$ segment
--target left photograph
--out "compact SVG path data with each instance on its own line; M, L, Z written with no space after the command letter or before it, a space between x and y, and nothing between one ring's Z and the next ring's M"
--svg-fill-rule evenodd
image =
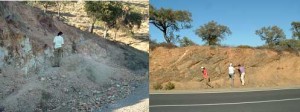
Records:
M81 1L0 1L0 112L109 112L149 112L149 90L148 81L149 77L148 73L149 59L149 0L101 1Z

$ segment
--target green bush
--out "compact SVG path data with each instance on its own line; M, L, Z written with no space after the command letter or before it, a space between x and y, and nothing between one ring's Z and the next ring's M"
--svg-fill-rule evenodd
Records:
M157 47L162 47L170 49L173 48L177 48L177 46L171 43L161 42L163 43L158 43L154 40L150 40L149 45L150 43L149 48L150 46L150 50L153 50Z
M180 39L179 40L180 47L185 47L189 46L198 45L195 43L187 37L182 37L184 38Z
M285 48L290 48L299 50L300 46L300 40L291 39L287 39L282 41L279 43L279 46L284 48L287 49Z
M286 40L282 40L277 44L279 45L272 46L264 45L256 47L258 49L268 49L279 50L277 49L282 50L287 50L291 49L296 50L300 50L300 40L290 39L284 39Z
M292 39L287 39L282 41L279 43L279 47L278 45L276 49L277 51L278 49L282 51L288 51L288 52L296 54L298 56L300 56L299 52L300 50L300 40Z
M163 89L163 85L162 87L161 83L155 83L153 86L154 90L158 90Z
M169 49L173 48L177 48L177 46L171 43L161 42L163 43L159 43L158 46L161 47L168 48Z
M165 90L171 90L175 88L175 85L173 83L169 82L165 85Z
M257 49L270 49L270 47L266 45L264 45L255 47Z
M155 41L157 40L154 40L150 39L149 46L150 50L154 50L158 45L159 44Z
M253 48L251 46L247 45L241 45L237 46L237 48Z

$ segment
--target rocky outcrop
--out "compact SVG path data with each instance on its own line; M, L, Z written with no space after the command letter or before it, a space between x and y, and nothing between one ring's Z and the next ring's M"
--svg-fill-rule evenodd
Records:
M148 72L148 54L126 45L115 42L111 42L96 35L85 32L70 26L64 23L58 19L49 15L43 13L43 11L23 4L23 2L0 2L0 70L0 109L7 111L85 111L96 110L106 105L117 101L124 98L137 88L140 84L148 81L147 70ZM53 50L52 41L58 31L62 31L65 42L63 50L62 66L58 68L52 68L53 56Z
M228 69L229 63L233 63L236 69L235 82L237 86L235 87L242 87L240 81L240 77L237 69L237 65L240 64L245 65L246 69L246 86L242 86L245 87L278 86L284 86L300 84L300 81L296 81L300 76L296 73L300 73L299 69L300 64L299 57L294 52L284 51L278 52L274 50L270 49L242 48L220 47L198 46L189 46L191 47L178 48L170 49L159 47L150 52L150 87L156 83L160 83L164 84L168 82L173 82L178 89L202 89L207 87L202 79L201 66L208 68L208 73L211 79L213 85L217 88L226 88L230 86L230 81L228 77Z

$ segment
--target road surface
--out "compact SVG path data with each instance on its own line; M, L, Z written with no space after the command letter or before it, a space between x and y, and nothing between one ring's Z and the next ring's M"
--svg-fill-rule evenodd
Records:
M150 112L300 112L300 89L285 89L283 90L257 91L243 92L237 92L215 93L191 93L169 94L150 94Z

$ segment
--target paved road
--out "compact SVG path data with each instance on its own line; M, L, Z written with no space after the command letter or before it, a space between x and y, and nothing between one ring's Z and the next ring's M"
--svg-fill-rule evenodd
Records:
M248 92L238 92L216 93L203 93L181 94L150 94L150 112L300 112L300 89L286 89L284 90L258 91Z

